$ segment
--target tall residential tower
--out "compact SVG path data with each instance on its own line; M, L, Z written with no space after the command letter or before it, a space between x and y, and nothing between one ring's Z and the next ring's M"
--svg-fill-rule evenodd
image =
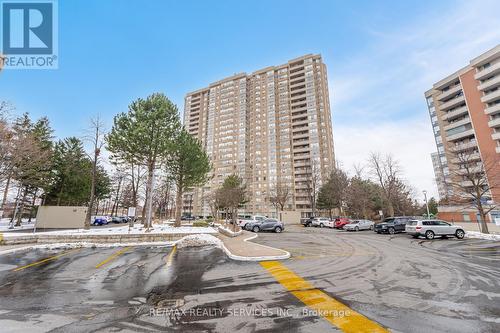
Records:
M226 177L232 174L237 174L245 180L250 199L243 210L248 213L274 216L277 209L268 201L277 184L288 187L292 194L284 209L291 211L300 211L304 217L311 212L312 179L324 180L334 165L334 151L326 66L319 55L307 55L290 61L283 65L268 67L249 74L241 73L213 83L207 87L187 94L185 98L184 117L184 124L190 133L201 141L210 157L213 164L213 172L211 180L206 186L185 196L183 211L198 215L211 215L207 196L221 185Z
M470 181L460 176L466 173L464 161L469 165L467 170L485 170L480 166L495 163L493 167L486 168L486 177L492 191L485 196L485 203L492 202L500 204L500 188L491 185L498 182L500 175L500 114L500 44L496 47L471 60L467 66L434 84L432 88L425 93L437 147L437 156L432 157L441 200L452 198L456 187L449 184L459 184L463 187L471 186ZM500 217L500 212L493 211L491 217ZM454 216L454 220L462 220L460 216ZM471 163L475 165L470 168Z

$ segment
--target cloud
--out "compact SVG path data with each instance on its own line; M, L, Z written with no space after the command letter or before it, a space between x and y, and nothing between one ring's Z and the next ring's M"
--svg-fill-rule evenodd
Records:
M352 56L348 63L334 63L328 67L335 69L330 74L330 90L336 155L346 166L365 161L370 151L384 151L399 159L410 184L416 187L419 191L426 189L435 195L438 191L435 184L430 154L436 150L432 135L432 131L423 94L437 81L467 65L471 59L498 44L500 40L500 20L498 14L500 10L500 2L493 0L476 2L457 2L446 11L440 10L426 13L395 30L392 25L388 31L365 29L372 37L373 42Z

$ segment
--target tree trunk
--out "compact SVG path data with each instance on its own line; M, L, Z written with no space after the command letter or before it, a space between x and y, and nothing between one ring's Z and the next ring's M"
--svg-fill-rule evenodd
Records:
M176 211L175 216L175 222L174 226L176 227L180 227L181 225L182 204L182 197L183 193L182 186L184 185L180 181L177 185L176 203L175 207Z
M36 200L38 189L35 189L35 191L33 195L32 205L31 206L28 222L31 222L32 218L32 214L35 206Z
M152 212L152 206L153 186L154 168L154 164L150 163L148 167L148 175L146 191L145 210L146 214L145 215L144 225L146 228L150 228L151 226Z
M388 215L389 217L393 217L394 215L394 208L392 202L389 201L388 204Z
M486 217L487 217L481 202L479 200L478 207L478 208L480 216L481 222L480 220L481 231L482 233L489 234L488 225L487 227Z
M97 161L99 152L97 148L94 148L94 159L92 165L92 170L91 189L90 198L85 221L84 225L84 229L90 229L91 219L91 215L93 207L95 195L95 191L97 167Z
M26 198L27 196L28 189L27 186L26 186L23 191L23 194L21 202L19 207L19 211L15 225L16 226L21 226L22 216L24 211Z
M11 175L10 172L7 178L5 187L2 200L2 205L1 203L0 209L2 209L3 210L6 203L6 201L10 185L11 177Z

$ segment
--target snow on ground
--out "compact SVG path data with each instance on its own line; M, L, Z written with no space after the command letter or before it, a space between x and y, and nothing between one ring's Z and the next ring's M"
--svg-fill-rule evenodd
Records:
M217 247L222 248L223 244L221 240L211 235L207 234L201 234L197 235L189 235L184 237L175 243L178 248L189 247L196 247L209 245L213 245Z
M482 233L475 231L467 231L465 237L468 238L472 238L489 240L496 241L500 241L500 234L488 234Z
M92 228L88 230L82 229L70 229L50 231L33 234L66 235L120 235L151 234L194 233L198 234L209 233L217 233L217 230L211 227L194 227L188 226L176 227L169 225L161 224L154 224L150 230L146 231L142 224L136 224L132 229L127 225L120 227L108 227ZM3 235L8 237L24 235L26 234L11 232Z
M30 223L26 222L28 221L27 219L23 219L20 227L14 227L14 229L9 229L10 225L10 218L3 218L1 219L0 220L0 232L11 230L16 230L33 229L35 223L35 219L33 219Z

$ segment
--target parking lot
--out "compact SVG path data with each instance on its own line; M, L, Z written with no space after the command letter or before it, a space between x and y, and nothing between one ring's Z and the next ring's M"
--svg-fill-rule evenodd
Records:
M350 232L328 229L287 226L284 232L279 234L261 232L255 242L287 250L293 255L290 259L278 262L241 262L228 259L220 249L209 247L200 248L140 247L33 250L0 256L0 326L3 332L45 331L62 332L139 331L148 332L162 330L201 332L252 332L257 331L282 332L363 331L384 332L499 332L500 327L500 246L496 242L473 239L413 239L405 234L379 235L371 231Z

